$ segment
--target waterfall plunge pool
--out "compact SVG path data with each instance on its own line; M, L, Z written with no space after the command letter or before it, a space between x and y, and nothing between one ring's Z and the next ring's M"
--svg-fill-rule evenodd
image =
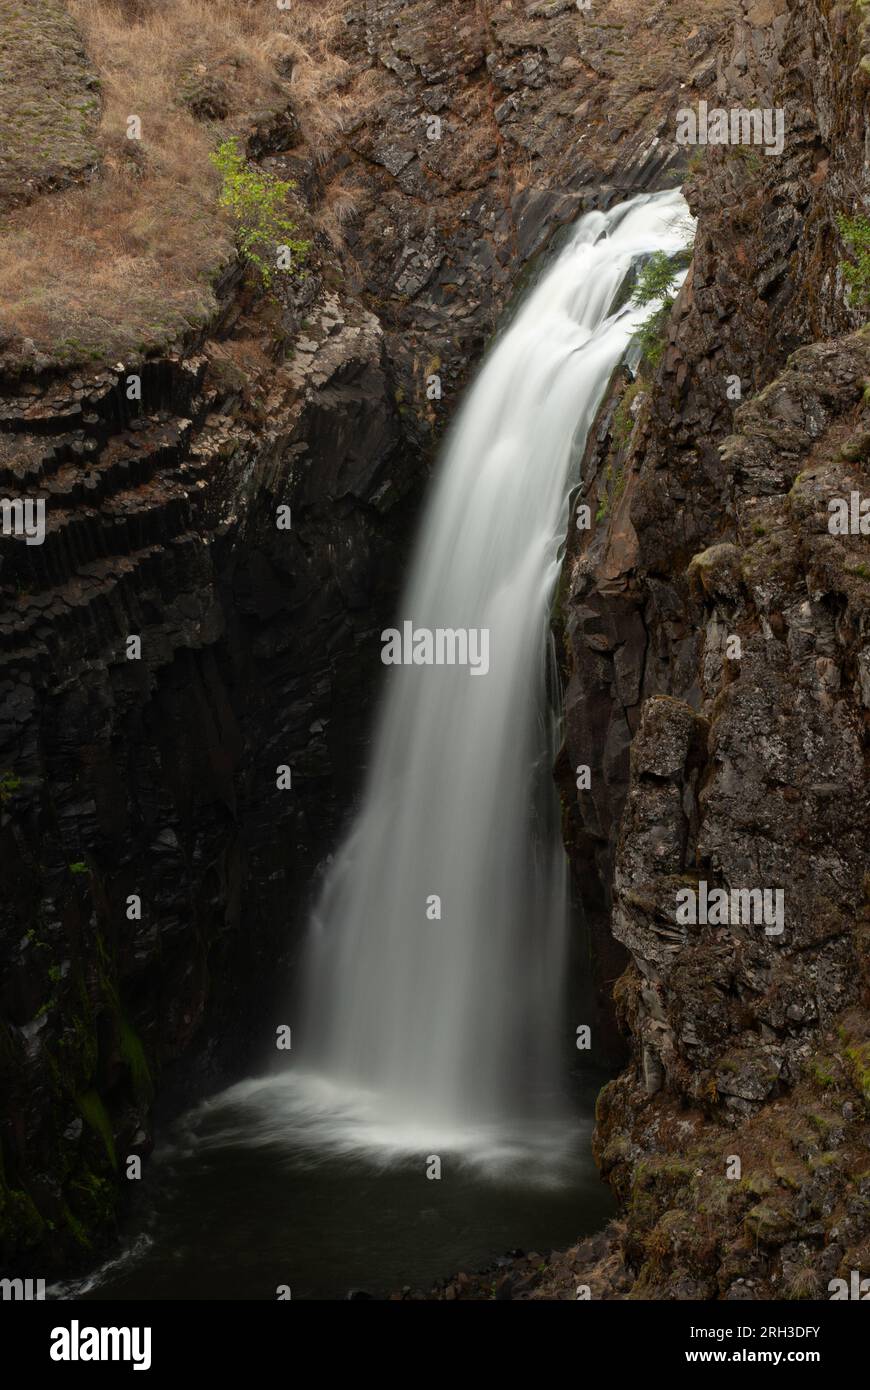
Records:
M425 1293L439 1278L486 1268L518 1247L527 1252L563 1248L602 1227L612 1214L613 1200L597 1173L590 1154L591 1112L603 1077L585 1071L574 1075L569 1112L557 1126L473 1126L437 1135L441 1180L427 1178L427 1160L433 1151L409 1123L390 1126L348 1095L339 1102L324 1082L296 1085L292 1077L246 1082L205 1103L169 1129L147 1167L125 1226L128 1236L122 1253L82 1280L54 1286L48 1297L94 1300L276 1300L280 1286L289 1288L293 1300L340 1300L357 1290L382 1298L407 1286Z

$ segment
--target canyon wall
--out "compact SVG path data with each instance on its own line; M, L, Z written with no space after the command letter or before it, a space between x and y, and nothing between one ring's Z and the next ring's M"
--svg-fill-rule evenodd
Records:
M868 183L868 34L853 4L780 2L745 6L716 67L719 104L783 108L787 127L783 154L773 158L738 147L710 148L693 160L685 191L698 222L693 264L669 322L661 367L629 389L616 381L585 462L583 497L599 519L591 531L571 531L560 616L567 676L566 741L560 774L566 805L566 839L597 938L617 942L629 960L613 991L632 1063L600 1096L595 1143L599 1167L619 1197L621 1216L608 1251L573 1252L568 1281L586 1278L584 1259L594 1257L593 1296L680 1298L826 1297L829 1280L867 1267L870 1209L866 1168L869 1040L867 861L868 559L866 535L830 533L830 501L868 493L870 454L870 334L846 303L835 217L866 206ZM679 893L714 888L782 891L783 925L678 914ZM591 765L590 790L573 791L573 768Z

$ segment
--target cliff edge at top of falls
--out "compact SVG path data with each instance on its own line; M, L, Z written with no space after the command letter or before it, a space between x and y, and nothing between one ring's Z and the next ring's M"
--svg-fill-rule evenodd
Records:
M38 1273L94 1257L112 1236L127 1156L149 1151L155 1093L168 1108L243 1067L273 1033L263 989L293 954L312 882L357 788L379 662L378 634L390 615L432 449L524 266L581 209L678 180L682 154L670 137L674 103L712 91L718 49L737 2L601 0L590 15L561 0L532 4L391 0L241 9L230 0L200 6L46 0L0 13L5 82L0 93L0 190L5 249L0 275L0 467L3 497L47 501L47 536L41 547L0 536L0 1255ZM238 264L208 153L231 136L260 168L296 183L292 214L311 247L305 268L264 299ZM277 766L293 766L293 795L276 791ZM290 507L292 529L276 530L277 507ZM127 661L129 636L141 638L142 660ZM428 399L431 375L441 377L442 399Z
M618 1217L607 1231L564 1252L508 1259L484 1275L455 1277L429 1296L457 1298L827 1299L870 1269L870 897L866 736L870 706L870 541L858 526L831 529L832 506L870 497L870 330L847 300L836 218L868 206L870 44L865 5L798 0L744 8L718 57L719 104L770 105L785 110L787 137L782 157L767 159L739 147L707 151L684 188L698 223L692 268L666 326L657 369L646 363L630 386L619 373L592 432L579 500L597 519L591 530L571 529L556 620L566 682L566 737L559 772L566 838L578 893L592 926L601 994L612 997L630 1050L628 1066L599 1096L594 1146L598 1165L618 1198ZM781 917L677 912L704 894L755 888L781 894ZM574 768L590 767L590 788L576 790Z

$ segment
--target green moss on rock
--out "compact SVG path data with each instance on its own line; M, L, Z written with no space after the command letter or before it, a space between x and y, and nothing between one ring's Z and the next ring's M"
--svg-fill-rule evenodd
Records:
M77 1099L78 1106L85 1120L102 1139L107 1155L112 1166L117 1169L117 1161L111 1124L103 1102L97 1091L92 1089L79 1095Z
M120 1019L120 1048L122 1059L129 1070L136 1099L148 1103L153 1096L154 1086L150 1070L142 1042L138 1035L125 1018Z

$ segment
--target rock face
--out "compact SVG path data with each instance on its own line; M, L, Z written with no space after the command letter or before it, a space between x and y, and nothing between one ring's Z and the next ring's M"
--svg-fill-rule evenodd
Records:
M323 209L342 213L341 240L348 246L347 274L384 326L399 385L405 426L426 446L438 434L470 364L476 362L525 263L545 247L554 230L594 206L605 206L641 190L678 183L681 152L672 140L672 106L708 91L715 72L715 54L734 9L733 0L677 0L638 7L627 0L597 0L592 13L581 12L572 0L535 4L496 0L470 6L465 0L371 0L348 7L346 56L356 70L366 61L373 63L378 101L363 116L364 86L348 116L346 140L339 154L323 169L301 157L288 167ZM435 409L426 394L431 373L441 376L445 405Z
M867 781L868 542L866 535L831 533L832 508L868 494L870 339L844 301L839 249L827 228L867 185L867 45L851 5L783 4L744 7L720 62L721 103L784 107L788 134L781 158L747 160L738 149L711 152L686 189L699 222L693 266L672 317L661 369L620 411L623 382L614 382L585 465L584 495L600 524L570 541L560 619L568 678L563 788L577 764L591 765L591 789L571 796L565 835L597 940L622 944L629 962L613 995L631 1048L631 1066L599 1099L596 1157L624 1206L625 1223L612 1236L634 1297L825 1297L829 1279L867 1263L870 1220L866 1188L868 1011ZM728 895L729 911L691 914L684 907L719 888ZM771 914L763 919L745 894L769 889Z
M298 183L304 234L314 238L307 276L270 303L257 298L232 264L214 289L219 312L205 328L127 360L67 369L42 343L4 341L0 409L0 498L46 502L44 545L0 535L0 1141L0 1255L40 1272L93 1254L111 1233L127 1157L149 1149L153 1095L179 1101L262 1053L287 1008L286 984L319 864L334 842L358 784L379 664L379 633L390 617L432 449L524 266L578 210L672 177L677 148L659 141L666 117L661 91L700 90L729 6L677 3L651 23L642 65L630 37L634 8L616 0L587 17L571 5L372 0L348 5L341 51L350 92L374 85L379 99L353 107L335 90L345 133L324 152L303 137L293 109L270 88L268 110L242 123L249 157ZM59 150L67 181L92 175L88 66L64 9L52 3L45 23L60 24L72 58L63 65L71 102L84 102L77 148ZM222 91L197 71L181 80L178 96L201 120L224 120ZM47 180L32 179L12 200L35 197ZM285 766L293 788L276 785Z
M597 0L588 13L569 0L349 0L333 101L342 136L322 150L303 137L290 100L244 126L249 156L297 183L314 244L308 274L270 304L255 297L232 264L215 291L220 310L206 328L137 358L67 371L28 341L0 385L0 498L47 501L45 545L0 538L0 1255L38 1273L93 1254L112 1233L126 1157L149 1149L155 1091L169 1103L262 1052L286 1006L284 990L313 884L357 788L380 664L378 635L391 613L433 447L523 271L579 211L683 179L687 152L673 142L676 109L701 100L785 108L788 138L778 159L740 148L692 154L687 192L699 221L694 263L674 314L660 372L629 400L615 380L590 441L582 492L600 523L570 537L557 615L566 681L566 738L559 776L577 895L592 930L602 1008L620 1018L632 1061L600 1099L597 1154L624 1207L616 1227L512 1283L504 1297L570 1297L584 1280L598 1297L807 1296L840 1270L866 1265L867 1070L864 733L868 695L866 539L829 533L827 502L868 491L867 340L845 302L832 216L853 211L866 184L866 48L859 9L841 0ZM768 936L762 923L678 923L677 893L719 888L783 891L784 932ZM88 59L54 1L43 9L69 46L63 90L82 118L59 158L66 182L93 174ZM222 89L198 80L179 93L202 120L223 120ZM20 167L0 173L9 203L27 201L56 180L42 169L30 186ZM590 765L591 789L577 795L573 767ZM737 411L726 380L739 379L744 404Z
M376 637L390 604L405 542L403 499L415 472L400 455L401 433L380 326L365 310L322 292L295 357L279 370L251 355L242 367L217 340L190 355L4 400L3 488L9 497L37 488L47 502L47 534L42 547L3 538L0 682L4 995L3 1106L21 1127L4 1132L5 1171L13 1208L9 1243L33 1240L43 1221L88 1243L112 1213L112 1171L119 1156L148 1147L153 1079L164 1064L189 1049L209 1009L213 1044L241 1061L256 1038L246 1002L254 985L268 1011L275 974L292 945L315 869L352 795L379 647ZM142 401L126 399L129 375L140 376ZM281 766L292 768L292 790L277 789Z

